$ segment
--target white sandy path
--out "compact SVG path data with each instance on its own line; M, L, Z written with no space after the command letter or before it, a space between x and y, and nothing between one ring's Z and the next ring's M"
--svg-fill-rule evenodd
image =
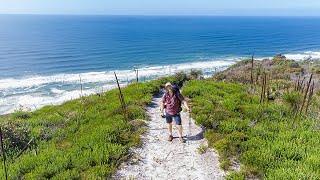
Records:
M202 180L223 179L225 172L219 168L218 154L211 149L209 149L205 154L199 154L197 149L201 143L207 143L203 137L203 133L202 129L194 124L194 120L191 119L190 133L191 131L190 141L185 143L181 143L178 138L177 129L174 124L173 132L174 140L171 142L167 141L168 135L167 125L164 119L160 117L159 106L161 98L153 98L152 106L148 107L147 111L150 116L151 120L148 124L149 131L144 136L143 147L135 150L137 156L136 163L129 162L128 164L123 164L120 170L115 177L118 179L152 179L156 180L163 179L197 179ZM187 113L182 112L183 135L186 136L189 134L189 118Z

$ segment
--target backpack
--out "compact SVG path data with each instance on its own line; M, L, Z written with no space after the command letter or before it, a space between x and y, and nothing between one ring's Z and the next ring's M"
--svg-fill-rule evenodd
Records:
M178 113L182 111L182 104L181 100L176 96L179 94L180 94L180 90L178 86L174 85L172 85L173 93L177 99L178 101L179 106L179 110ZM166 96L169 96L169 92L167 90L166 92Z

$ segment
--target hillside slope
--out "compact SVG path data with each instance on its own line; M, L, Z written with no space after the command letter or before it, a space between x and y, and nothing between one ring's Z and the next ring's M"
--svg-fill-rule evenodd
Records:
M225 173L219 166L219 155L211 149L207 149L207 143L203 136L203 129L196 125L195 124L193 119L189 119L187 112L181 112L183 129L183 134L185 135L186 143L181 143L178 138L177 129L173 125L173 136L176 138L171 142L168 141L168 131L165 119L161 118L159 114L159 108L161 97L153 98L153 104L147 108L147 112L150 117L150 121L148 121L148 130L144 135L143 147L136 150L136 163L126 165L125 163L122 170L118 173L117 178L150 179L203 179L201 180L223 179ZM188 139L187 135L190 135Z

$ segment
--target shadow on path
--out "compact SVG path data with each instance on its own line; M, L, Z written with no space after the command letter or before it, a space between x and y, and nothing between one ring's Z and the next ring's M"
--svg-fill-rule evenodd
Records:
M199 133L195 135L191 135L189 138L190 141L196 141L204 139L204 134L205 130L203 127L200 133L199 131Z

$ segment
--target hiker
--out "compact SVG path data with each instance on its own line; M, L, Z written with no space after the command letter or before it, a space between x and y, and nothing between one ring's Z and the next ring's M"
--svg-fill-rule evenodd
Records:
M161 112L161 116L163 116L164 108L164 104L166 104L166 113L165 117L166 119L166 123L168 123L169 136L168 140L171 141L173 140L172 131L172 119L174 119L176 124L178 127L179 141L184 142L182 135L182 122L180 113L182 110L181 105L183 101L185 108L186 106L187 111L191 111L190 110L187 103L185 99L181 94L178 88L177 87L173 87L170 82L169 82L165 84L166 92L162 97L160 110Z

